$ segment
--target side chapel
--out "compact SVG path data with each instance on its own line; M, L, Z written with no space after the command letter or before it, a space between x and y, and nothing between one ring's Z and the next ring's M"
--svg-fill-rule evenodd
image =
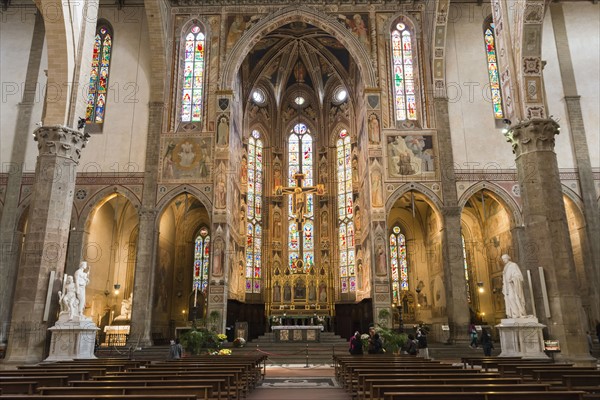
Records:
M2 85L0 204L1 265L0 300L1 341L8 361L38 361L44 357L48 327L55 321L63 274L73 274L81 260L88 261L90 278L84 312L102 329L118 321L130 323L129 342L146 345L171 336L191 318L213 318L221 330L246 321L250 340L265 332L274 321L307 324L318 321L345 338L377 322L396 329L422 323L430 326L430 341L466 341L469 323L496 325L505 315L501 254L508 254L519 264L526 280L527 311L546 325L545 336L561 341L563 357L576 360L587 357L585 334L600 320L600 238L599 73L600 25L597 2L579 0L476 0L252 1L138 0L61 2L56 0L3 0L0 25Z

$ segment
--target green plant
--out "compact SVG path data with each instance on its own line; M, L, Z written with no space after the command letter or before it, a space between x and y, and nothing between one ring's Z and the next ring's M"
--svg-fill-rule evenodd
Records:
M404 333L399 333L387 328L383 327L379 327L375 330L382 338L384 343L383 345L385 350L389 353L397 353L401 349L402 349L408 340L408 336Z
M217 332L218 328L218 323L220 319L221 315L219 311L215 310L214 310L212 311L211 311L208 317L209 322L211 327L210 326L211 331Z
M186 332L181 335L181 343L185 350L191 354L196 355L200 354L205 351L218 347L219 340L216 335L205 328L197 328L194 326L191 330Z

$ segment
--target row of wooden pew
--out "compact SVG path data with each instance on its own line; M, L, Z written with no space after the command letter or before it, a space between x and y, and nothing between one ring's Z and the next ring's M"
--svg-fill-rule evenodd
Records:
M355 398L361 400L442 400L518 400L522 399L541 400L567 400L600 399L600 371L595 367L575 367L571 364L555 364L547 362L539 362L514 358L509 360L498 358L461 360L465 367L408 356L388 355L374 355L352 356L341 355L334 357L335 375L338 382ZM489 365L485 368L473 367L483 365L489 361ZM496 363L494 368L491 367L492 361Z
M249 356L202 356L185 358L180 360L152 362L123 359L110 359L80 360L19 366L16 370L0 370L0 399L23 399L25 394L28 399L150 399L191 399L216 400L243 399L257 385L264 376L264 367L267 357L263 355Z

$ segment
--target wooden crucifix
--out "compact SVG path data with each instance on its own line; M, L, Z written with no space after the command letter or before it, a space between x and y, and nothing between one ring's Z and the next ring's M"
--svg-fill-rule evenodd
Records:
M304 222L306 211L306 195L313 193L317 195L324 195L325 191L323 183L315 186L303 186L303 182L305 175L301 173L297 173L293 176L296 181L296 185L288 187L275 186L275 195L286 195L284 194L292 195L292 211L295 216L295 220L297 224L297 228L298 232L302 232L302 227Z

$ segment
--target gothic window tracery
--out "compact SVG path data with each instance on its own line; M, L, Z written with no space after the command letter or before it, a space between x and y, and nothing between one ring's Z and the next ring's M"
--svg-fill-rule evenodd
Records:
M501 89L500 85L498 67L494 30L494 23L490 21L484 29L484 36L488 73L489 78L492 104L493 104L494 117L497 119L503 119L504 117Z
M183 76L181 92L181 122L199 122L202 118L202 114L204 91L205 61L205 34L198 25L193 25L190 29L185 37L184 44L183 69Z
M103 124L105 119L107 95L112 48L112 31L107 24L101 23L97 28L94 43L91 68L89 83L86 113L86 123L91 124Z
M297 217L293 211L292 196L288 196L288 267L295 272L301 270L307 273L314 265L314 194L307 193L305 199L305 206L303 215L302 232L298 231ZM303 186L312 186L314 182L313 166L314 162L313 147L313 139L306 125L298 122L294 127L288 139L288 182L290 186L297 186L295 174L300 173L304 174Z
M339 248L341 289L342 293L355 292L357 287L356 279L355 260L355 227L353 217L354 208L353 203L352 185L351 144L350 136L347 130L344 129L339 132L339 137L336 143L337 157L337 186L338 222L339 226L338 241Z
M392 283L392 289L393 303L401 305L402 293L409 290L408 275L408 269L406 243L406 239L399 226L395 225L392 229L389 239L390 253L390 260Z
M248 144L248 167L247 200L246 221L247 225L246 262L246 293L260 293L261 288L262 266L262 209L263 187L263 143L259 130L253 130L250 136Z
M409 28L402 22L398 22L392 27L391 34L392 56L392 74L394 114L396 121L417 120L417 100L415 88L414 52L413 49L413 35Z
M205 293L208 284L209 272L210 248L210 244L211 238L208 230L206 227L202 227L199 231L196 237L195 242L193 277L193 290L197 290Z

